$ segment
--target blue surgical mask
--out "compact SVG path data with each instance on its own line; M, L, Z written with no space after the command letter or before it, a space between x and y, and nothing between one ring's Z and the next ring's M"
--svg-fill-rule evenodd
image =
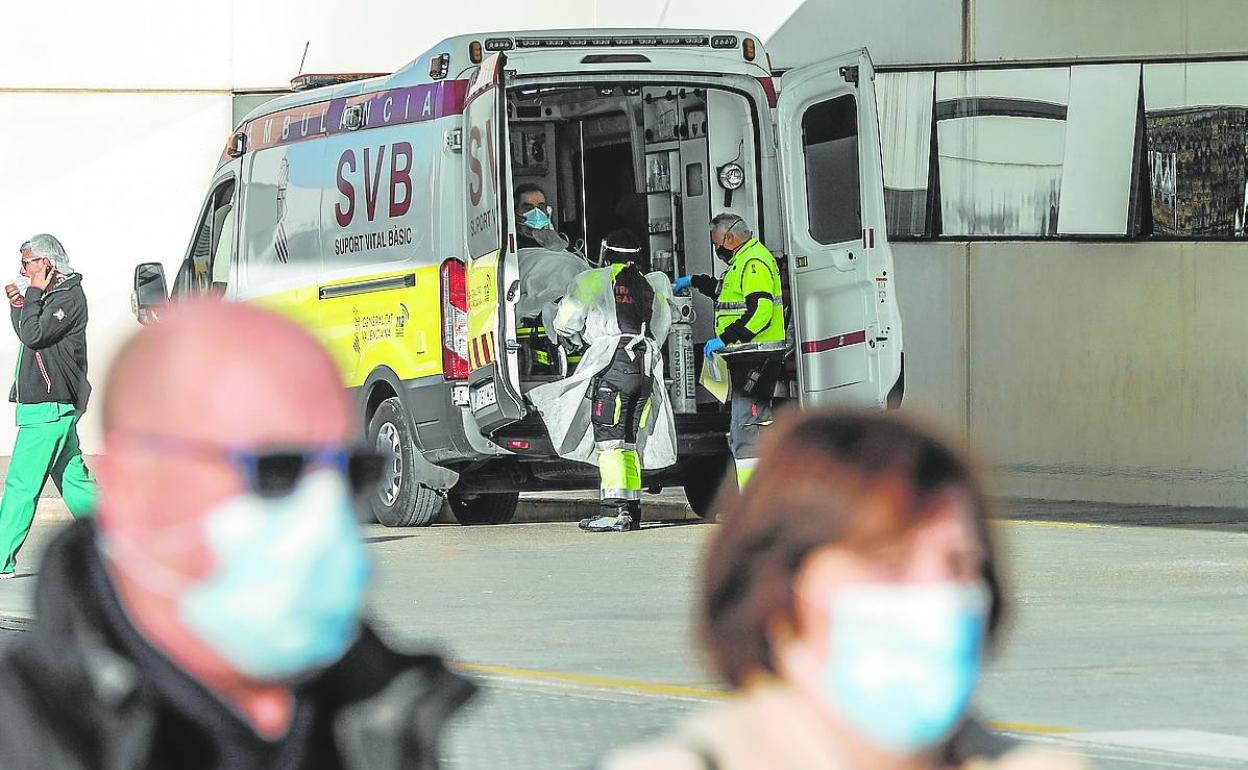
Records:
M178 613L186 627L240 673L263 682L285 682L335 663L356 639L370 568L355 518L350 494L341 474L328 470L311 473L287 496L271 499L245 494L226 501L208 514L201 525L213 558L213 572L192 583L132 546L104 543L115 565L153 591L177 596Z
M534 230L542 230L551 226L552 222L549 215L544 209L538 208L534 208L525 214L524 219L525 225Z
M875 586L847 589L835 601L832 609L829 662L819 686L830 707L863 737L883 749L900 754L916 754L935 747L953 731L967 707L979 675L991 597L984 584L949 583L924 586Z

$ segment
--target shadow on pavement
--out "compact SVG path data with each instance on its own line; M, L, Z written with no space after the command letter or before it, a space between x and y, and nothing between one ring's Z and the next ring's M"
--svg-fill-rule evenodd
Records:
M704 519L682 519L660 520L651 520L643 519L642 530L658 529L687 526L696 526L715 523Z
M998 499L993 501L994 518L1016 520L1182 529L1233 532L1248 532L1248 508L1180 507L1018 499Z

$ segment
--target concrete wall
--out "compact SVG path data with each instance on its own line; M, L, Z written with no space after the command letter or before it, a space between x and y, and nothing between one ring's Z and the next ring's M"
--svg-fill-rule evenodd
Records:
M893 245L898 295L903 324L906 388L904 406L932 419L951 434L965 438L968 434L967 394L968 390L968 265L966 244L897 244Z
M969 0L973 17L971 59L976 61L1102 57L1147 57L1243 53L1248 46L1243 26L1248 9L1242 0L1041 0Z
M984 464L993 469L999 493L1029 497L1197 505L1248 505L1248 333L1248 315L1242 311L1248 291L1248 246L1229 244L1178 244L944 243L898 245L896 251L899 291L906 339L907 405L968 436Z
M868 46L875 64L923 64L937 62L959 62L962 55L962 0L878 0L850 3L839 0L806 0L766 42L775 67L794 67L814 62L827 55Z
M874 0L865 3L846 0L806 0L767 41L776 66L791 67L812 62L829 53L868 46L877 65L904 65L1027 60L1140 57L1144 58L1244 53L1248 46L1243 27L1248 8L1242 0Z

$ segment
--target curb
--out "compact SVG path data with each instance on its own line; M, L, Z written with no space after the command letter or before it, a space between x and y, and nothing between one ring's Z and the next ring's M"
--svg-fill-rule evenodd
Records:
M599 497L539 497L523 496L518 504L516 513L512 523L559 523L576 522L598 513ZM649 498L643 495L642 508L644 520L680 521L697 519L687 502L680 500ZM435 523L452 524L458 523L445 505Z
M521 498L514 521L531 523L540 522L575 522L598 513L599 497L591 497L570 499L564 498ZM696 519L688 503L683 501L652 499L646 499L643 495L642 504L643 520L662 520L666 521Z
M575 522L598 513L598 497L555 497L523 496L519 502L513 523L558 523ZM697 519L689 505L682 499L672 499L643 496L642 503L643 516L647 520L680 521ZM58 523L71 521L72 517L60 498L43 498L40 503L35 523ZM448 507L444 506L435 523L457 524Z

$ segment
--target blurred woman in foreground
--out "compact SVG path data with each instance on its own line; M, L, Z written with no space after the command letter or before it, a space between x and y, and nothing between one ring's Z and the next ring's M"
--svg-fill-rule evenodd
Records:
M675 769L752 770L798 768L921 770L959 766L1014 768L1081 768L1081 760L1034 749L1016 749L965 718L986 650L995 640L1003 609L983 491L966 462L939 440L904 420L878 412L790 413L768 437L757 470L743 494L723 493L717 509L723 522L712 536L704 567L699 635L714 668L735 688L734 698L693 717L671 738L608 759L609 770Z

